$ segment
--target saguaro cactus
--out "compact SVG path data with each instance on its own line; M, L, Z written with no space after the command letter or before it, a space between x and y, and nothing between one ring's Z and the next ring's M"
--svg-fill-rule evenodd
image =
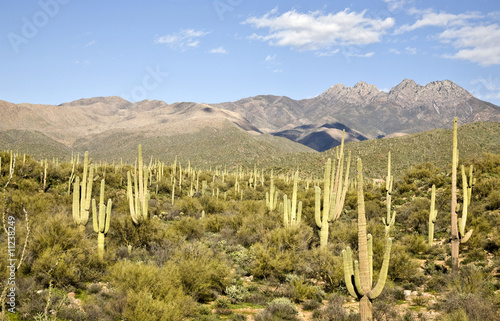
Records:
M437 209L435 209L435 200L436 188L434 183L432 186L431 197L431 201L429 217L429 226L428 245L431 247L434 239L434 225L436 221L437 215Z
M300 225L301 221L302 209L302 201L297 202L298 180L298 171L296 171L294 175L294 182L292 195L292 199L290 201L285 193L285 196L284 194L283 207L284 223L285 227L290 227L296 225Z
M472 234L473 230L465 233L465 227L467 218L468 204L470 203L471 197L472 187L474 183L472 176L473 169L471 165L469 172L470 183L468 185L464 167L462 164L463 205L462 208L462 218L458 219L457 186L457 179L458 157L459 152L458 148L457 127L457 119L455 116L453 123L453 138L452 161L452 175L451 198L451 260L452 270L454 273L458 272L459 266L459 245L468 241L468 240Z
M362 165L361 159L357 159L357 184L358 206L358 244L359 262L355 260L353 268L352 252L349 247L342 251L343 255L345 282L350 295L360 300L360 312L362 321L372 320L372 305L371 301L377 298L381 293L385 285L389 264L392 241L390 237L386 239L384 258L378 280L375 286L372 285L373 271L373 266L372 239L370 234L367 235L367 226L365 210L363 184Z
M323 207L321 210L321 188L317 186L315 188L315 220L316 224L320 229L320 247L325 248L327 244L329 231L328 222L337 220L340 217L345 200L346 193L348 188L349 169L350 165L351 154L349 151L344 180L343 177L344 155L343 150L344 134L343 136L339 154L337 155L338 165L335 175L335 166L332 166L332 162L329 158L325 165L324 180L323 203Z
M267 193L266 191L266 205L269 211L273 211L276 209L277 205L278 192L275 187L274 182L274 180L271 176L270 183L270 189Z
M386 218L382 218L385 228L385 232L386 236L389 236L390 229L394 226L395 222L396 212L391 210L392 208L392 194L393 180L393 176L391 176L391 154L389 151L388 156L388 173L386 179L386 203L387 213Z
M72 213L74 221L77 225L81 226L82 229L84 229L89 220L93 179L93 166L91 165L89 170L88 152L85 152L84 160L83 177L80 184L80 179L77 175L73 186L73 198Z
M130 212L134 224L138 225L142 220L146 220L148 217L148 204L150 196L149 192L147 188L147 173L144 169L143 161L142 156L142 147L143 146L139 145L138 150L138 168L136 172L133 176L134 184L134 190L132 190L132 182L130 170L127 174L128 183L127 188L127 197L129 201Z
M105 235L108 233L110 225L110 218L111 214L112 202L109 198L106 206L104 203L104 199L105 181L103 178L101 181L100 194L99 211L97 210L96 203L95 199L92 199L93 222L93 226L94 232L98 233L98 255L101 260L104 256L104 245Z

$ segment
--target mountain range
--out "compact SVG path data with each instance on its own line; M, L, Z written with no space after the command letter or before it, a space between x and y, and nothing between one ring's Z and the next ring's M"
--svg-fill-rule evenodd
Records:
M342 130L346 129L347 141L356 141L421 132L435 128L449 128L455 115L461 124L479 121L500 121L500 107L476 98L463 88L448 80L432 82L424 86L416 84L413 80L406 79L388 92L379 91L376 86L361 82L349 88L341 84L334 85L318 96L310 99L294 100L287 97L270 95L251 97L228 103L215 104L215 106L240 113L263 132L288 138L322 152L338 145Z
M45 157L65 157L73 151L89 150L94 157L109 160L133 160L137 144L143 144L145 154L153 154L158 157L171 157L178 155L188 157L198 156L200 162L209 164L212 155L224 155L228 162L249 158L279 157L288 153L324 151L340 144L342 130L346 131L346 141L359 141L415 133L437 128L450 128L454 116L458 117L460 124L481 121L500 122L500 107L476 98L464 89L449 80L431 82L423 87L412 80L406 79L386 93L362 81L350 88L340 84L334 85L318 96L310 99L296 100L283 96L263 95L243 99L233 102L210 104L183 102L168 104L162 101L148 100L133 103L119 97L100 97L78 100L58 105L15 104L0 100L0 147L18 149L23 146L30 146L28 152Z

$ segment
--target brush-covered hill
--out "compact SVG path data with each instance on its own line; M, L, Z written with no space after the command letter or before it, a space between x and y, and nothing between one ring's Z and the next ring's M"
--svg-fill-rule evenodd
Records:
M240 162L247 160L267 158L298 152L315 152L309 148L287 139L264 134L242 116L235 112L220 109L206 104L186 103L167 104L161 101L144 101L132 103L118 97L100 97L88 99L83 99L59 105L48 105L16 104L0 101L0 113L7 116L0 119L0 149L13 149L39 157L69 159L71 151L78 152L90 151L94 159L132 161L135 157L138 145L143 144L145 153L163 158L172 159L177 155L185 159L189 159L201 165Z

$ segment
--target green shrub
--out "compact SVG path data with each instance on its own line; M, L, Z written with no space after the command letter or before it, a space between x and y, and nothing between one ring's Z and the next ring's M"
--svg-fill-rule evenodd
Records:
M109 279L113 287L115 287L120 291L126 293L126 306L123 315L126 319L135 320L179 320L193 315L195 311L195 306L193 300L183 291L181 274L179 268L175 266L166 266L161 268L153 264L137 263L123 261L114 265L109 272Z
M228 287L227 286L225 291L227 295L230 299L232 303L243 302L248 296L248 291L245 287L237 285L232 285Z
M200 243L187 243L176 251L170 260L166 262L165 267L167 269L171 268L179 271L180 280L185 292L190 294L194 299L203 302L213 300L216 296L224 291L230 282L230 270L226 263L225 257L215 254L211 249Z
M314 299L319 302L324 298L324 293L319 286L311 284L302 277L290 274L286 276L287 286L289 289L290 297L293 301L298 303Z
M298 312L295 306L289 299L285 298L276 298L262 311L253 317L255 321L263 321L286 320L299 320L297 316Z

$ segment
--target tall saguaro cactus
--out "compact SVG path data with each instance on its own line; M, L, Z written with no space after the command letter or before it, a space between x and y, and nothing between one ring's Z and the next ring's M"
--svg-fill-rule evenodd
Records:
M392 241L390 237L386 239L384 258L377 282L373 287L373 263L372 238L370 234L367 234L367 223L365 213L362 167L361 159L357 159L357 185L358 207L358 244L359 262L355 260L353 267L352 252L349 247L342 251L343 255L344 273L346 286L351 296L360 300L360 312L362 321L373 320L372 311L372 305L371 301L377 298L381 293L385 285L388 271Z
M80 184L80 179L77 175L73 186L73 196L72 213L74 221L77 225L81 226L82 229L84 229L89 220L89 214L90 210L92 189L93 179L93 166L91 165L89 170L89 165L88 152L85 152L84 160L83 177Z
M462 208L462 218L458 219L457 184L457 179L458 157L459 152L458 148L457 127L457 119L455 116L453 123L453 139L452 162L452 175L451 198L451 260L452 270L454 273L458 272L459 266L459 245L468 241L472 234L473 230L465 233L465 228L467 217L468 206L470 202L471 198L472 187L474 183L472 176L473 169L472 164L469 171L470 181L468 185L464 167L462 164L463 205Z
M344 135L343 133L340 151L337 156L338 164L335 171L335 165L332 166L332 162L329 158L325 165L323 199L323 205L321 209L321 188L317 186L315 188L315 220L316 224L320 230L320 248L325 248L328 242L329 228L328 222L337 220L341 215L349 182L349 172L351 153L349 152L346 166L345 177L343 180L344 153L343 149L344 145Z
M437 215L437 209L435 209L435 205L436 189L435 184L432 185L431 196L431 201L429 217L429 226L428 245L431 247L434 239L434 231L435 227L434 225L436 221Z
M104 256L104 245L105 235L109 232L110 222L112 204L112 200L108 199L107 205L104 204L104 199L105 181L103 178L101 181L100 193L99 210L98 212L96 205L96 200L92 199L93 225L94 232L98 233L98 257L102 260Z
M148 204L150 196L149 192L147 188L147 173L144 169L142 154L142 147L140 144L138 147L138 168L133 177L134 184L132 190L132 182L130 170L127 174L128 183L127 188L127 197L129 201L130 212L134 224L138 225L142 220L146 220L148 217Z

